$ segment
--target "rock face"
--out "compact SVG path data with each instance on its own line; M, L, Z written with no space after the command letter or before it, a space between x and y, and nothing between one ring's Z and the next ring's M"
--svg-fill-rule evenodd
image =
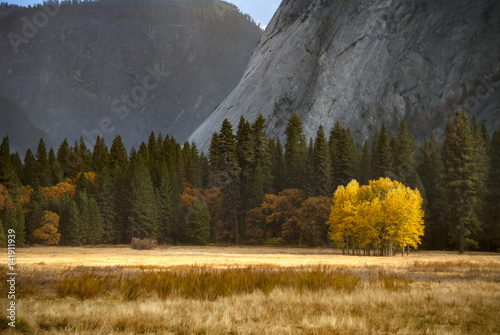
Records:
M353 131L358 140L366 139L374 129L384 124L391 130L395 130L402 119L406 120L410 129L419 140L433 131L441 132L448 116L460 107L478 115L479 121L486 121L490 130L499 125L500 117L500 2L493 0L426 1L316 0L284 0L262 37L239 85L199 128L189 137L203 148L207 148L212 133L218 130L225 117L235 126L242 115L252 122L260 112L268 119L267 130L271 136L283 136L288 118L295 112L302 119L307 138L314 136L320 123L328 129L338 120Z
M129 148L146 140L151 131L173 134L179 141L185 140L192 132L234 88L240 79L262 32L248 17L240 13L235 6L218 0L190 0L186 1L168 0L101 0L97 2L83 2L78 5L63 4L59 7L52 5L27 9L3 10L0 19L0 98L8 100L8 104L27 116L30 122L49 136L48 142L58 146L64 138L73 141L82 137L91 146L98 134L104 137L109 146L114 136L119 134ZM18 143L11 140L11 145L21 150L32 143ZM19 120L18 127L10 128L8 134L23 131Z

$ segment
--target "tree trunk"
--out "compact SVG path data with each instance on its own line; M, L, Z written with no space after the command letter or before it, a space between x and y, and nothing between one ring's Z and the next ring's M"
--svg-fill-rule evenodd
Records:
M349 239L347 235L346 240L346 252L348 256L349 254Z
M410 247L408 243L407 248L407 256L409 256Z

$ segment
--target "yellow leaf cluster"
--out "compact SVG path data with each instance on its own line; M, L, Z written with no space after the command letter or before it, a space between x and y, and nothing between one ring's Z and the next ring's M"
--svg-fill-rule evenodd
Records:
M422 199L418 190L413 190L396 181L392 181L388 178L381 178L377 181L369 181L369 185L361 186L354 179L346 187L340 186L334 194L330 217L328 223L330 227L330 238L339 245L347 249L356 247L361 249L376 248L391 255L394 248L399 247L404 248L408 245L416 249L421 242L421 237L424 231L422 203Z

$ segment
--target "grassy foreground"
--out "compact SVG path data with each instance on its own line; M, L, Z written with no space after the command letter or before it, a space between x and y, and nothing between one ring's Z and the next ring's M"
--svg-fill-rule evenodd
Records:
M42 334L500 334L500 256L492 254L474 254L462 255L420 252L406 257L387 258L342 256L332 250L273 248L206 248L184 247L137 252L128 249L84 248L21 248L18 260L18 333ZM136 258L170 258L178 260L169 266L136 265ZM6 269L3 265L0 271L1 306L7 306ZM0 319L0 330L8 334L15 334L6 326L5 311ZM100 258L111 262L90 266L84 266L86 260ZM308 263L307 259L316 260L316 265ZM239 259L242 265L235 266ZM191 255L183 259L182 254ZM66 264L73 258L72 265Z

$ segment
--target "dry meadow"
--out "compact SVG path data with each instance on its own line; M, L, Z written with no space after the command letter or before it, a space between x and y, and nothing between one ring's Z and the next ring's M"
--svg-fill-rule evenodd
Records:
M407 256L386 257L344 256L336 249L253 247L161 247L154 250L133 250L126 246L86 248L38 247L17 250L17 333L36 334L500 334L500 255L482 253L414 252ZM0 270L2 306L7 306L6 265L4 261ZM8 326L3 312L0 322L0 330L7 334L15 334Z

